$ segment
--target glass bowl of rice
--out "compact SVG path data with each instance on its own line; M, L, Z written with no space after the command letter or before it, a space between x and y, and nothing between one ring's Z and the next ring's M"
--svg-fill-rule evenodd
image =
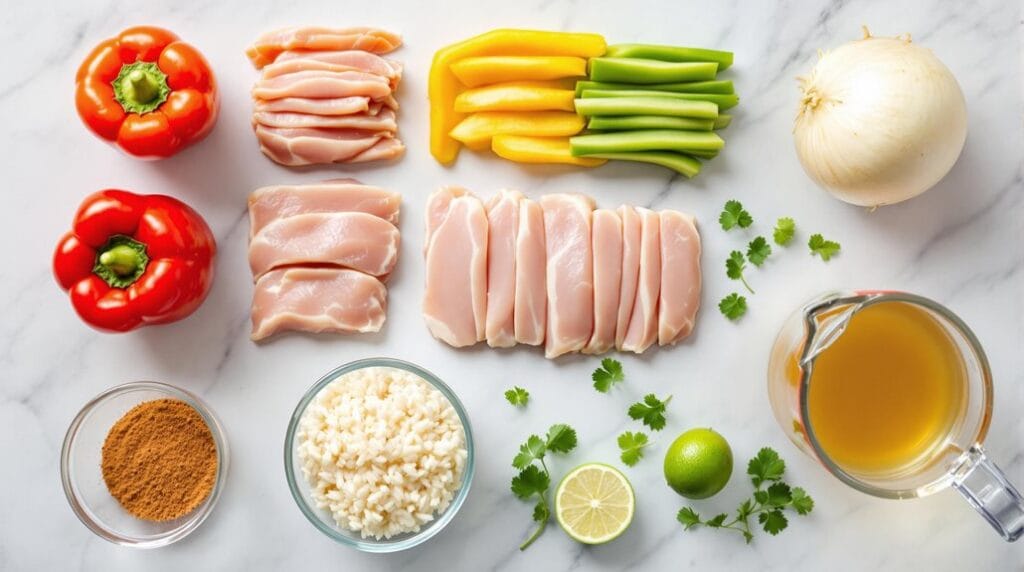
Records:
M419 545L440 532L455 516L468 495L474 471L473 439L469 419L459 399L443 381L417 365L392 358L371 358L348 363L324 375L302 396L291 417L286 434L284 456L286 477L292 495L302 513L321 532L337 542L365 552L384 553L404 550Z

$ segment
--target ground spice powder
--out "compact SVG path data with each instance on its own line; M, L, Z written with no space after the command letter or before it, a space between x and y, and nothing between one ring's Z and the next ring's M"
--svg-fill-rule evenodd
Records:
M173 520L191 512L208 497L214 485L218 468L217 450L211 431L202 416L191 406L183 401L174 399L160 399L141 403L130 410L112 427L104 442L101 460L102 474L109 492L126 510L137 518L153 521Z

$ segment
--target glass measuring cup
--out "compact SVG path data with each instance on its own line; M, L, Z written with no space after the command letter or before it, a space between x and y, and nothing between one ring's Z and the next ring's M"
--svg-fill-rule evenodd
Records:
M834 476L859 491L879 497L898 499L922 497L951 487L958 491L1007 541L1017 540L1024 532L1024 499L997 466L988 459L982 445L990 423L993 395L990 368L982 347L967 325L948 309L930 299L907 293L887 291L850 291L828 293L814 299L795 312L783 325L771 352L768 371L769 398L777 421L790 438L801 450L815 458ZM941 443L929 450L927 456L904 471L891 474L855 474L843 468L824 449L811 422L808 394L813 384L814 364L844 333L854 315L867 307L888 302L901 302L925 311L949 336L963 364L963 403Z

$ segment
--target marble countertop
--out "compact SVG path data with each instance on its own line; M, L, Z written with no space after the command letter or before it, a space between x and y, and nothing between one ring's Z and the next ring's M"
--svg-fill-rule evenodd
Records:
M4 263L0 268L0 570L282 570L317 566L355 570L980 569L1020 569L1024 564L1024 544L1007 545L953 491L902 503L872 498L844 487L797 450L776 425L766 400L765 375L768 349L783 319L804 300L825 289L852 287L903 289L941 300L969 322L987 349L994 370L996 399L987 447L1014 482L1024 486L1024 211L1022 203L1022 35L1020 6L1006 1L632 2L549 0L530 2L393 2L90 1L61 2L9 2L3 15L5 66L0 92L6 207L0 211ZM607 207L621 202L691 211L703 222L705 287L702 313L693 342L640 357L621 356L629 381L608 397L589 388L595 358L544 359L536 349L455 351L431 339L420 318L422 211L426 195L440 184L462 184L486 196L506 186L534 195L559 191L586 191ZM693 182L656 167L618 164L595 169L529 168L466 152L451 170L438 166L427 153L426 77L431 56L440 46L495 27L529 27L601 32L612 42L641 41L719 47L736 51L732 75L744 100L725 136L729 148ZM447 380L468 407L477 440L478 471L467 503L448 529L423 546L390 556L365 555L333 543L306 522L287 491L280 454L287 420L300 395L318 376L344 362L379 354L417 362ZM790 135L797 93L794 77L811 67L818 50L858 37L863 23L880 35L910 32L954 70L969 102L970 134L960 162L938 187L914 201L872 212L842 204L815 188L797 163ZM57 461L70 419L87 400L112 385L142 378L172 383L202 395L222 418L232 447L231 470L220 505L199 531L176 545L148 552L119 547L97 538L76 520L61 490ZM314 181L347 173L404 194L402 259L390 285L389 321L380 335L345 337L287 336L259 347L248 341L250 278L246 262L246 194L260 185ZM404 34L400 129L409 154L394 166L288 170L261 156L249 125L249 90L256 76L242 50L257 34L280 25L378 25ZM219 242L218 275L209 300L189 320L123 335L101 335L82 325L50 275L50 253L83 196L104 186L172 194L193 205L210 222ZM72 102L74 70L93 44L129 25L143 22L170 27L205 53L218 75L223 101L219 123L207 141L169 160L153 163L134 161L95 140L78 121ZM520 440L556 421L579 428L580 449L551 467L558 475L586 459L618 463L614 436L630 426L625 407L645 392L673 393L668 426L644 461L627 472L638 493L637 517L626 535L608 545L584 548L553 525L528 552L516 549L531 527L530 506L509 495L510 461ZM818 503L812 516L795 519L778 538L759 534L753 544L717 531L683 532L674 515L684 502L664 486L659 461L672 435L695 425L712 426L729 438L738 461L733 480L721 495L694 505L708 512L730 510L750 488L742 474L746 459L768 444L787 459L789 480L806 488ZM741 324L728 323L714 309L718 299L735 288L718 269L738 239L716 230L717 212L730 197L743 200L763 233L775 217L792 215L806 233L821 231L843 243L843 253L826 265L795 247L750 276L758 289ZM507 406L501 393L514 383L527 387L534 397L525 412Z

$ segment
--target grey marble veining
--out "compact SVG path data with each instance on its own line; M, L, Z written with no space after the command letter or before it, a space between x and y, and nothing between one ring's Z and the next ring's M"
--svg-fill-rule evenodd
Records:
M426 2L117 2L9 2L0 15L5 68L0 83L0 152L5 158L5 208L0 211L3 258L0 277L0 570L287 570L313 567L352 570L904 570L1016 570L1024 567L1024 545L1006 545L952 492L906 503L873 499L843 487L796 450L776 426L767 404L764 378L768 349L783 318L808 296L833 287L903 288L947 303L973 327L989 352L997 387L988 449L1013 480L1024 487L1024 254L1021 5L1005 1L630 2L547 0L532 2ZM486 195L507 186L529 193L583 190L608 207L622 202L687 210L702 220L706 296L693 342L640 357L620 356L630 379L610 397L593 392L588 381L596 359L544 360L539 351L453 350L431 340L420 317L422 206L432 187L459 183ZM404 193L402 259L391 283L388 323L381 335L345 338L288 336L257 348L247 339L250 280L246 262L245 197L264 184L313 181L347 171L329 168L295 171L273 165L260 154L250 129L248 92L256 76L242 50L257 34L273 27L306 23L382 26L404 34L400 126L409 154L394 167L353 169L354 176ZM426 75L433 52L441 46L496 26L600 31L612 42L640 41L720 47L736 51L733 76L743 100L725 136L728 149L692 182L647 165L616 165L589 170L525 167L466 152L450 170L436 165L427 153ZM321 374L345 361L384 354L418 362L450 382L468 407L478 441L478 471L469 500L447 530L420 548L390 556L367 556L334 544L307 524L288 494L280 457L288 415L304 390ZM811 68L817 51L859 36L862 23L881 36L909 32L953 69L967 96L971 127L965 152L951 174L935 189L914 201L870 212L839 203L815 188L802 172L790 143L798 75ZM60 487L57 458L66 426L83 403L110 385L137 379L165 380L201 394L223 418L232 447L231 471L221 503L200 530L176 545L150 552L119 548L95 537L72 515ZM197 208L211 224L219 241L218 276L209 300L194 316L180 323L118 336L97 334L80 323L50 275L50 253L83 195L106 186L175 195ZM93 44L125 27L143 22L168 27L205 53L217 74L223 98L219 123L207 142L158 164L134 161L94 139L78 121L72 99L74 70ZM581 447L568 459L551 463L556 475L586 459L618 463L614 437L628 427L627 404L649 391L674 394L668 425L640 465L626 471L638 493L638 515L627 535L603 547L581 547L552 525L525 554L516 547L530 529L530 507L508 494L512 455L522 438L560 420L578 427ZM695 425L711 425L729 438L738 461L733 481L721 495L694 505L707 512L730 510L748 490L742 466L763 444L776 448L788 462L788 476L818 501L812 517L796 518L778 538L760 534L752 545L715 530L684 533L673 517L683 503L662 482L660 458L674 434ZM719 268L740 239L716 230L717 211L728 198L741 198L763 232L777 216L794 216L804 237L818 231L843 242L843 254L826 265L794 246L749 276L757 289L749 315L738 326L724 321L713 307L732 288ZM513 383L527 387L534 397L525 412L511 409L500 394Z

